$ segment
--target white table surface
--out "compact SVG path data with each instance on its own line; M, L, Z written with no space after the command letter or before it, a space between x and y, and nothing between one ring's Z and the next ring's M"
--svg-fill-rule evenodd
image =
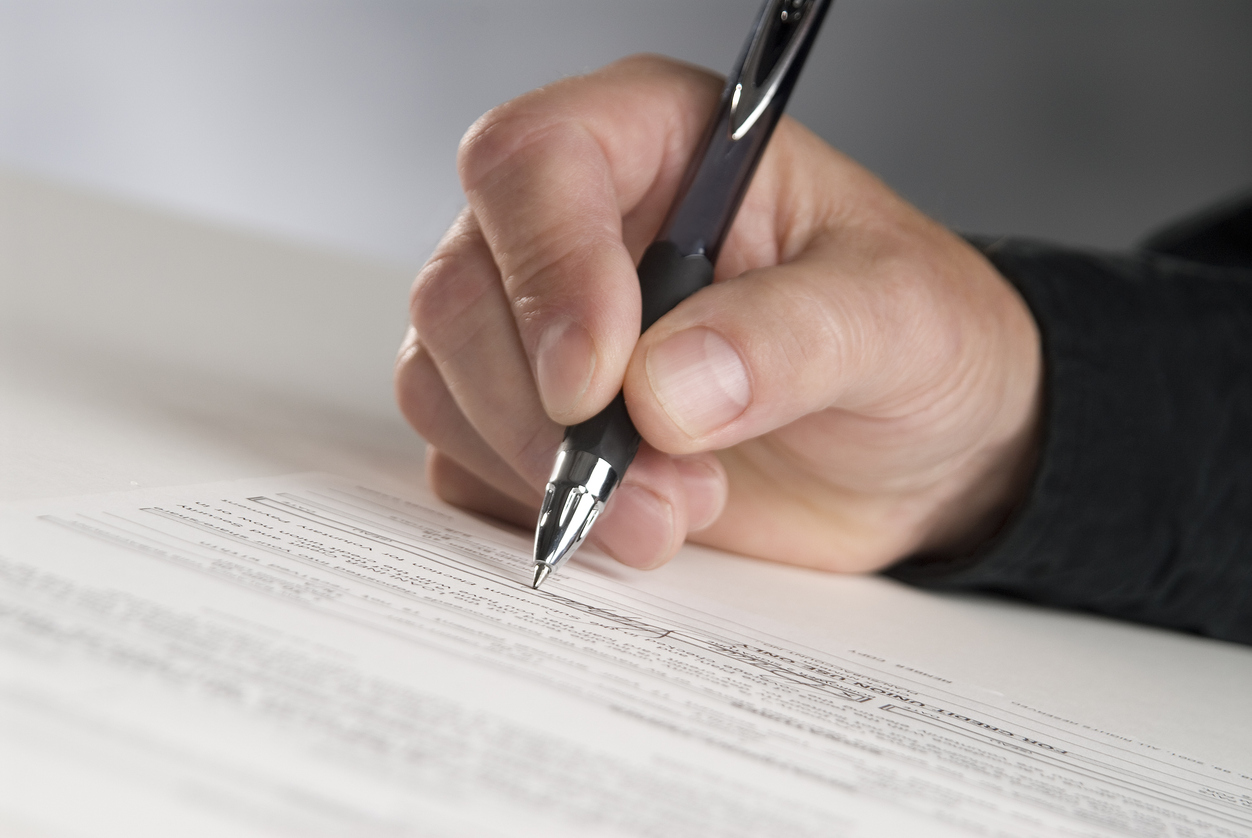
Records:
M391 363L406 323L406 292L414 270L376 264L223 229L0 171L0 399L4 405L0 435L0 501L317 470L411 482L421 479L423 444L398 415L391 394Z

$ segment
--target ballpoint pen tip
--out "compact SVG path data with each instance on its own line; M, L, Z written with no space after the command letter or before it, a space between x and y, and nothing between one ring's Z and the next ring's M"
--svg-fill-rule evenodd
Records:
M551 572L551 567L543 563L538 563L535 567L535 571L532 586L533 589L538 589L543 582Z

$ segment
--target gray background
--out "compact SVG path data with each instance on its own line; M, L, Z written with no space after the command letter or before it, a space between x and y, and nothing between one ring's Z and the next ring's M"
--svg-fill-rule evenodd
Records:
M660 52L725 71L734 61L758 0L444 1L169 0L0 0L0 163L236 225L409 266L420 263L461 201L452 163L459 135L483 110L529 88L639 50ZM1242 0L1046 0L838 0L793 102L792 112L929 212L961 230L1026 234L1106 247L1126 246L1155 224L1252 185L1252 3Z

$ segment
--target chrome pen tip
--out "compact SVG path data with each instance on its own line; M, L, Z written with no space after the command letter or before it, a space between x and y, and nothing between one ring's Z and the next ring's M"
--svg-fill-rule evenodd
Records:
M551 572L551 566L543 563L538 563L535 567L534 577L532 583L532 588L537 590Z
M543 500L536 528L533 554L536 567L533 587L537 589L549 573L560 568L580 546L618 483L618 474L609 463L593 454L581 451L568 451L563 448L560 452Z
M567 481L555 486L549 485L536 530L534 552L534 561L537 567L548 568L543 573L560 568L582 543L604 504L582 486ZM537 569L535 578L542 580L541 572Z

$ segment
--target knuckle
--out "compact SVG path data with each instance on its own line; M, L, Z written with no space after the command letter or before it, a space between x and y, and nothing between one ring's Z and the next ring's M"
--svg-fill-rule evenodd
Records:
M749 323L759 341L765 335L772 350L767 353L763 378L785 386L825 387L828 382L839 380L846 372L847 358L864 351L868 328L862 317L831 300L825 289L810 284L789 282L771 275L754 307Z
M519 323L527 323L544 317L547 312L556 310L567 311L582 309L588 302L588 285L631 262L624 252L624 247L609 229L596 230L593 226L571 227L563 232L553 231L545 240L542 246L511 254L509 271L502 279Z
M658 53L635 53L621 58L612 63L609 68L614 69L619 68L625 70L646 71L669 70L682 66L678 61L659 54Z
M428 354L420 348L405 359L396 371L395 380L395 392L397 403L403 416L424 439L431 441L439 435L440 420L447 412L448 395Z
M587 254L587 244L576 241L575 237L556 234L545 241L543 247L536 247L525 253L518 253L504 282L505 286L519 313L538 308L560 285L559 276L583 276Z
M480 272L475 270L470 258L457 252L436 253L423 268L415 280L410 293L410 321L425 345L442 345L470 309L487 293L492 278L482 276Z
M658 78L671 85L675 80L687 79L713 90L720 91L725 79L711 71L661 54L644 52L629 55L615 61L599 72L604 74L623 75L638 78Z
M542 89L520 99L509 102L492 109L477 120L463 136L458 149L457 166L464 189L468 192L475 191L518 152L548 132L559 128L561 124L546 113L545 109L536 105L534 99L543 95Z

